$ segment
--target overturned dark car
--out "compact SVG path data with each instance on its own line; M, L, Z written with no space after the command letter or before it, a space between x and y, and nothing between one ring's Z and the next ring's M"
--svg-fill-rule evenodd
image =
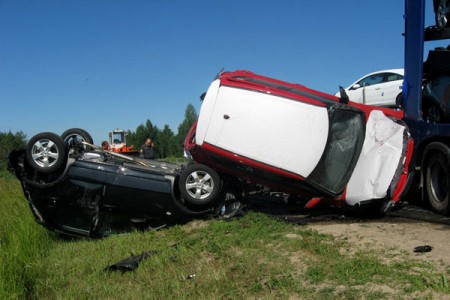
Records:
M179 176L185 166L152 160L141 159L99 149L93 145L91 136L82 129L75 128L66 131L61 136L48 132L38 134L30 139L26 148L10 152L8 159L9 168L21 182L23 190L37 222L49 229L59 233L77 236L101 237L130 230L134 228L146 230L172 224L185 222L192 218L214 214L220 209L223 216L229 212L219 200L212 205L205 206L200 204L186 202L180 195L178 187Z

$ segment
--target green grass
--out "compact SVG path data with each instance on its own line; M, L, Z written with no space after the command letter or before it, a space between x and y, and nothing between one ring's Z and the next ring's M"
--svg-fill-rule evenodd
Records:
M170 157L166 157L158 160L168 162L176 164L186 164L190 161L189 160L183 157L176 157L172 156Z
M47 231L34 222L17 180L0 179L0 226L1 248L0 299L236 299L248 298L279 299L398 299L409 298L426 299L444 295L450 297L448 282L449 273L437 273L434 265L410 259L406 256L389 259L389 252L380 253L370 250L354 253L347 243L297 225L288 224L258 213L250 212L240 219L227 222L214 220L192 222L188 224L151 232L133 232L97 240L78 239L74 240L63 239ZM156 254L141 262L135 271L124 273L104 270L107 266L123 259L150 250L159 250Z
M0 178L0 284L0 298L24 298L34 294L34 288L36 284L36 280L42 273L43 266L41 258L46 256L50 245L53 243L51 236L45 229L35 223L24 197L18 181L16 180ZM9 297L1 297L6 295Z

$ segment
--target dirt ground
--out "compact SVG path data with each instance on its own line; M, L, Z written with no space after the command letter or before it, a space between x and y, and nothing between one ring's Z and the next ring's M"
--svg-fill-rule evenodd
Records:
M393 251L397 253L406 253L412 257L426 261L431 261L444 268L450 267L450 244L448 240L450 233L450 217L441 216L434 213L428 208L406 202L398 209L381 218L365 218L356 213L347 214L340 211L320 211L314 212L293 208L286 209L274 200L263 203L259 202L256 209L282 218L291 222L304 225L321 233L334 235L339 240L344 240L361 249L373 248ZM417 246L432 246L432 251L418 253L413 251Z
M331 234L338 239L345 240L351 244L361 249L365 249L368 247L390 249L393 251L407 253L412 257L428 261L432 261L443 266L450 266L450 244L448 241L450 230L450 225L403 219L393 219L386 221L381 220L379 221L341 223L325 222L308 224L307 226L321 233ZM415 247L427 245L434 247L430 252L418 253L414 252Z

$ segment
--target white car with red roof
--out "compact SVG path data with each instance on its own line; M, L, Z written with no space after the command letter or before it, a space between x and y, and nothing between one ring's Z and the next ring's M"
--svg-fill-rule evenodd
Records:
M201 206L206 206L216 201L220 194L247 188L248 185L263 185L272 189L309 199L308 207L325 200L352 206L375 203L385 208L398 202L408 179L408 165L412 152L412 142L405 124L401 120L404 112L391 109L360 104L313 90L301 85L286 82L255 74L248 71L222 72L211 84L204 98L197 123L192 127L185 140L185 154L193 161L181 175L179 185L181 194L185 201Z

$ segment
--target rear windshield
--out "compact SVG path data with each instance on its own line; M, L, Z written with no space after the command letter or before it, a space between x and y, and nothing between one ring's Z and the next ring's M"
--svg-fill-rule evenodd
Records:
M360 154L363 145L365 134L365 119L363 113L360 111L348 106L334 106L329 109L330 127L326 148L318 164L313 171L307 178L308 181L334 194L340 194L344 189L353 171Z

